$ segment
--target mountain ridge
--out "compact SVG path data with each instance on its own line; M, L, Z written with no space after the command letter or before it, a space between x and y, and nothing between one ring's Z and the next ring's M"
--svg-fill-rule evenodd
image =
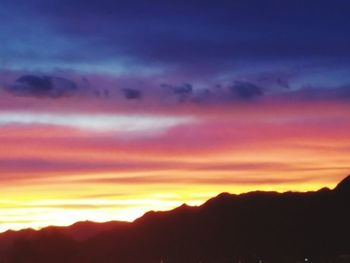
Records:
M61 262L64 255L64 262L133 262L200 262L236 262L244 260L248 262L258 262L261 258L268 262L294 262L305 257L311 258L316 262L326 262L343 254L350 254L350 245L348 241L350 216L348 209L350 200L350 176L348 176L333 189L322 188L317 191L303 192L287 192L283 193L255 191L238 195L226 193L222 193L208 200L200 206L189 206L185 204L169 211L149 211L133 222L96 223L87 221L78 222L68 227L50 227L14 238L2 254L7 261L0 262L47 262L48 258L52 262ZM0 245L3 238L3 234L0 234Z

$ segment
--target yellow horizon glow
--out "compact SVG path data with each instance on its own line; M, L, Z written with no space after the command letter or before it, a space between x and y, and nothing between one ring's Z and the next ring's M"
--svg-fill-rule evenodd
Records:
M152 186L151 189L143 189L154 192L156 194L145 193L144 195L130 196L117 194L104 198L85 198L79 199L75 197L71 199L62 199L61 196L59 186L55 185L47 188L47 192L40 194L35 194L43 187L26 187L22 189L29 193L25 196L19 196L15 193L10 192L6 194L2 193L4 197L0 203L1 217L0 232L4 232L8 230L18 230L27 228L40 229L49 226L67 226L79 221L83 221L106 222L114 220L119 221L132 221L140 217L145 213L152 210L159 211L171 210L185 203L192 206L197 206L202 204L209 199L223 192L227 192L235 194L239 194L255 190L264 191L275 191L279 192L294 191L302 192L309 191L314 191L326 187L332 188L336 185L333 183L323 184L325 183L309 183L299 184L277 185L260 185L254 189L251 185L235 186L219 185L215 187L211 185L203 186L196 186L180 185L176 188L170 187L166 185ZM94 194L88 187L85 191L81 191L80 195L93 196ZM102 185L101 188L111 190L111 185ZM130 185L126 185L127 190L135 187ZM72 188L68 193L75 192ZM134 190L141 192L139 188Z
M0 129L0 232L30 228L37 229L51 225L64 226L87 220L101 222L114 220L133 221L149 210L170 210L184 203L197 206L223 192L237 194L252 191L313 191L325 187L332 188L350 172L350 107L334 105L329 109L316 106L317 114L298 105L281 105L281 112L263 108L259 111L253 111L249 107L238 110L224 109L220 112L202 113L182 112L168 123L153 125L159 116L155 114L146 123L136 118L127 119L127 113L123 119L124 124L139 121L142 125L134 124L134 127L141 127L136 136L127 132L118 132L118 123L111 132L108 121L101 126L109 128L104 132L83 128L73 129L77 115L72 119L63 119L64 114L60 114L58 118L38 124L35 115L25 116L21 123L12 123L8 115L4 115ZM83 126L89 125L86 113ZM101 120L92 119L97 125ZM44 115L39 115L41 122ZM35 124L25 123L30 120Z

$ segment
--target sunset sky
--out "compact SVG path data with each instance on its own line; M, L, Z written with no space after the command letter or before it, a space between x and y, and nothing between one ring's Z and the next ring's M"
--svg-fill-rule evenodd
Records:
M334 186L350 172L350 2L346 0L321 1L277 0L166 1L154 0L134 1L90 0L0 0L0 232L10 229L37 228L49 225L68 225L81 220L105 221L114 220L133 220L149 210L167 210L182 204L198 205L221 192L239 193L256 190L305 191Z

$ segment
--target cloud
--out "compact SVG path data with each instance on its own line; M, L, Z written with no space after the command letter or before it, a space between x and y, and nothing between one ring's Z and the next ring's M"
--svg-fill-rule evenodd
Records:
M280 100L286 99L302 101L306 101L310 102L317 101L328 101L333 100L342 101L346 101L350 100L350 84L345 85L330 87L309 86L305 86L299 89L284 93L280 94Z
M185 177L175 176L150 176L134 176L110 177L106 178L102 177L89 179L79 179L75 181L75 183L112 184L140 185L155 184L180 184L192 185L190 184L199 185L264 185L274 185L278 184L299 183L311 182L313 178L278 178L274 177L254 178L246 178L221 176L205 177L193 177L189 176Z
M7 88L7 92L8 91L13 94L18 96L41 97L59 98L60 97L70 96L74 94L78 91L78 87L75 82L64 78L59 77L49 76L23 75L17 79L14 83Z
M235 97L242 99L247 100L262 96L264 95L263 89L249 82L238 81L234 81L236 82L230 87L231 92L233 93Z
M193 92L193 87L191 84L187 83L185 83L181 85L175 85L167 84L163 83L162 85L161 83L161 87L165 89L172 94L176 95L181 103L188 100L192 96Z
M287 89L291 88L290 87L288 80L282 78L278 78L276 82L277 82L277 84L283 88Z
M201 109L220 106L227 107L235 102L260 104L260 102L275 103L293 101L310 102L335 100L340 102L350 100L350 85L346 81L347 84L303 85L300 80L288 79L285 72L269 74L233 76L219 82L192 83L190 78L180 84L176 79L172 79L173 75L147 76L114 76L107 74L91 74L69 70L63 71L57 71L42 75L28 71L8 71L0 71L0 89L5 90L0 107L13 109L20 108L25 104L27 109L32 108L38 108L41 104L44 111L55 107L54 103L48 99L45 109L46 98L66 98L65 103L69 104L72 111L78 110L86 107L90 109L94 108L99 111L106 109L117 108L123 111L148 111L151 104L153 109L164 110L168 112L198 104ZM41 103L30 98L42 98ZM134 99L135 103L131 106L129 101ZM297 87L296 80L300 83L301 87ZM8 101L10 96L12 101Z
M282 5L270 0L264 5L256 5L255 1L221 1L217 3L206 1L202 2L199 17L197 4L183 2L133 1L118 3L110 0L94 1L73 1L2 0L0 9L5 16L0 31L3 40L0 55L5 64L18 68L51 70L55 68L105 72L116 74L121 72L138 74L147 72L151 74L164 71L179 72L199 78L208 78L214 75L220 77L236 70L245 69L241 62L251 65L249 70L254 71L257 63L267 70L278 60L282 65L278 68L285 68L292 60L302 64L306 61L319 61L328 67L328 60L335 58L342 62L349 54L349 21L347 11L348 4L341 0L335 0L330 4L325 1L317 5L306 3L301 7L289 0ZM328 32L326 37L320 27ZM193 81L183 79L179 81ZM269 32L268 36L263 32Z
M187 83L186 83L181 86L174 86L173 88L173 92L176 94L180 95L184 95L191 94L193 90L192 85Z
M122 90L126 99L130 100L134 99L138 99L142 98L142 92L140 90L129 88L123 88Z

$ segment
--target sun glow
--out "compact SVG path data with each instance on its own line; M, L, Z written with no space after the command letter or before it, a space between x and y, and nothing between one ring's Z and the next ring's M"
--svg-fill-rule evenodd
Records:
M0 113L0 182L2 187L0 195L0 232L8 229L39 228L50 225L69 225L77 221L90 220L100 222L115 220L133 220L150 210L168 210L183 204L198 205L222 192L240 193L257 190L276 191L303 191L316 190L326 186L331 188L350 171L350 123L350 111L348 107L333 105L330 111L316 105L318 114L313 121L299 121L295 116L310 116L310 110L293 104L281 106L283 111L277 113L269 108L262 107L260 111L254 111L249 107L234 109L223 107L220 112L216 109L211 112L194 112L192 108L178 112L163 114L150 113L145 115L114 113L102 114L50 112L45 113L4 111ZM333 115L339 122L335 127L328 125Z

